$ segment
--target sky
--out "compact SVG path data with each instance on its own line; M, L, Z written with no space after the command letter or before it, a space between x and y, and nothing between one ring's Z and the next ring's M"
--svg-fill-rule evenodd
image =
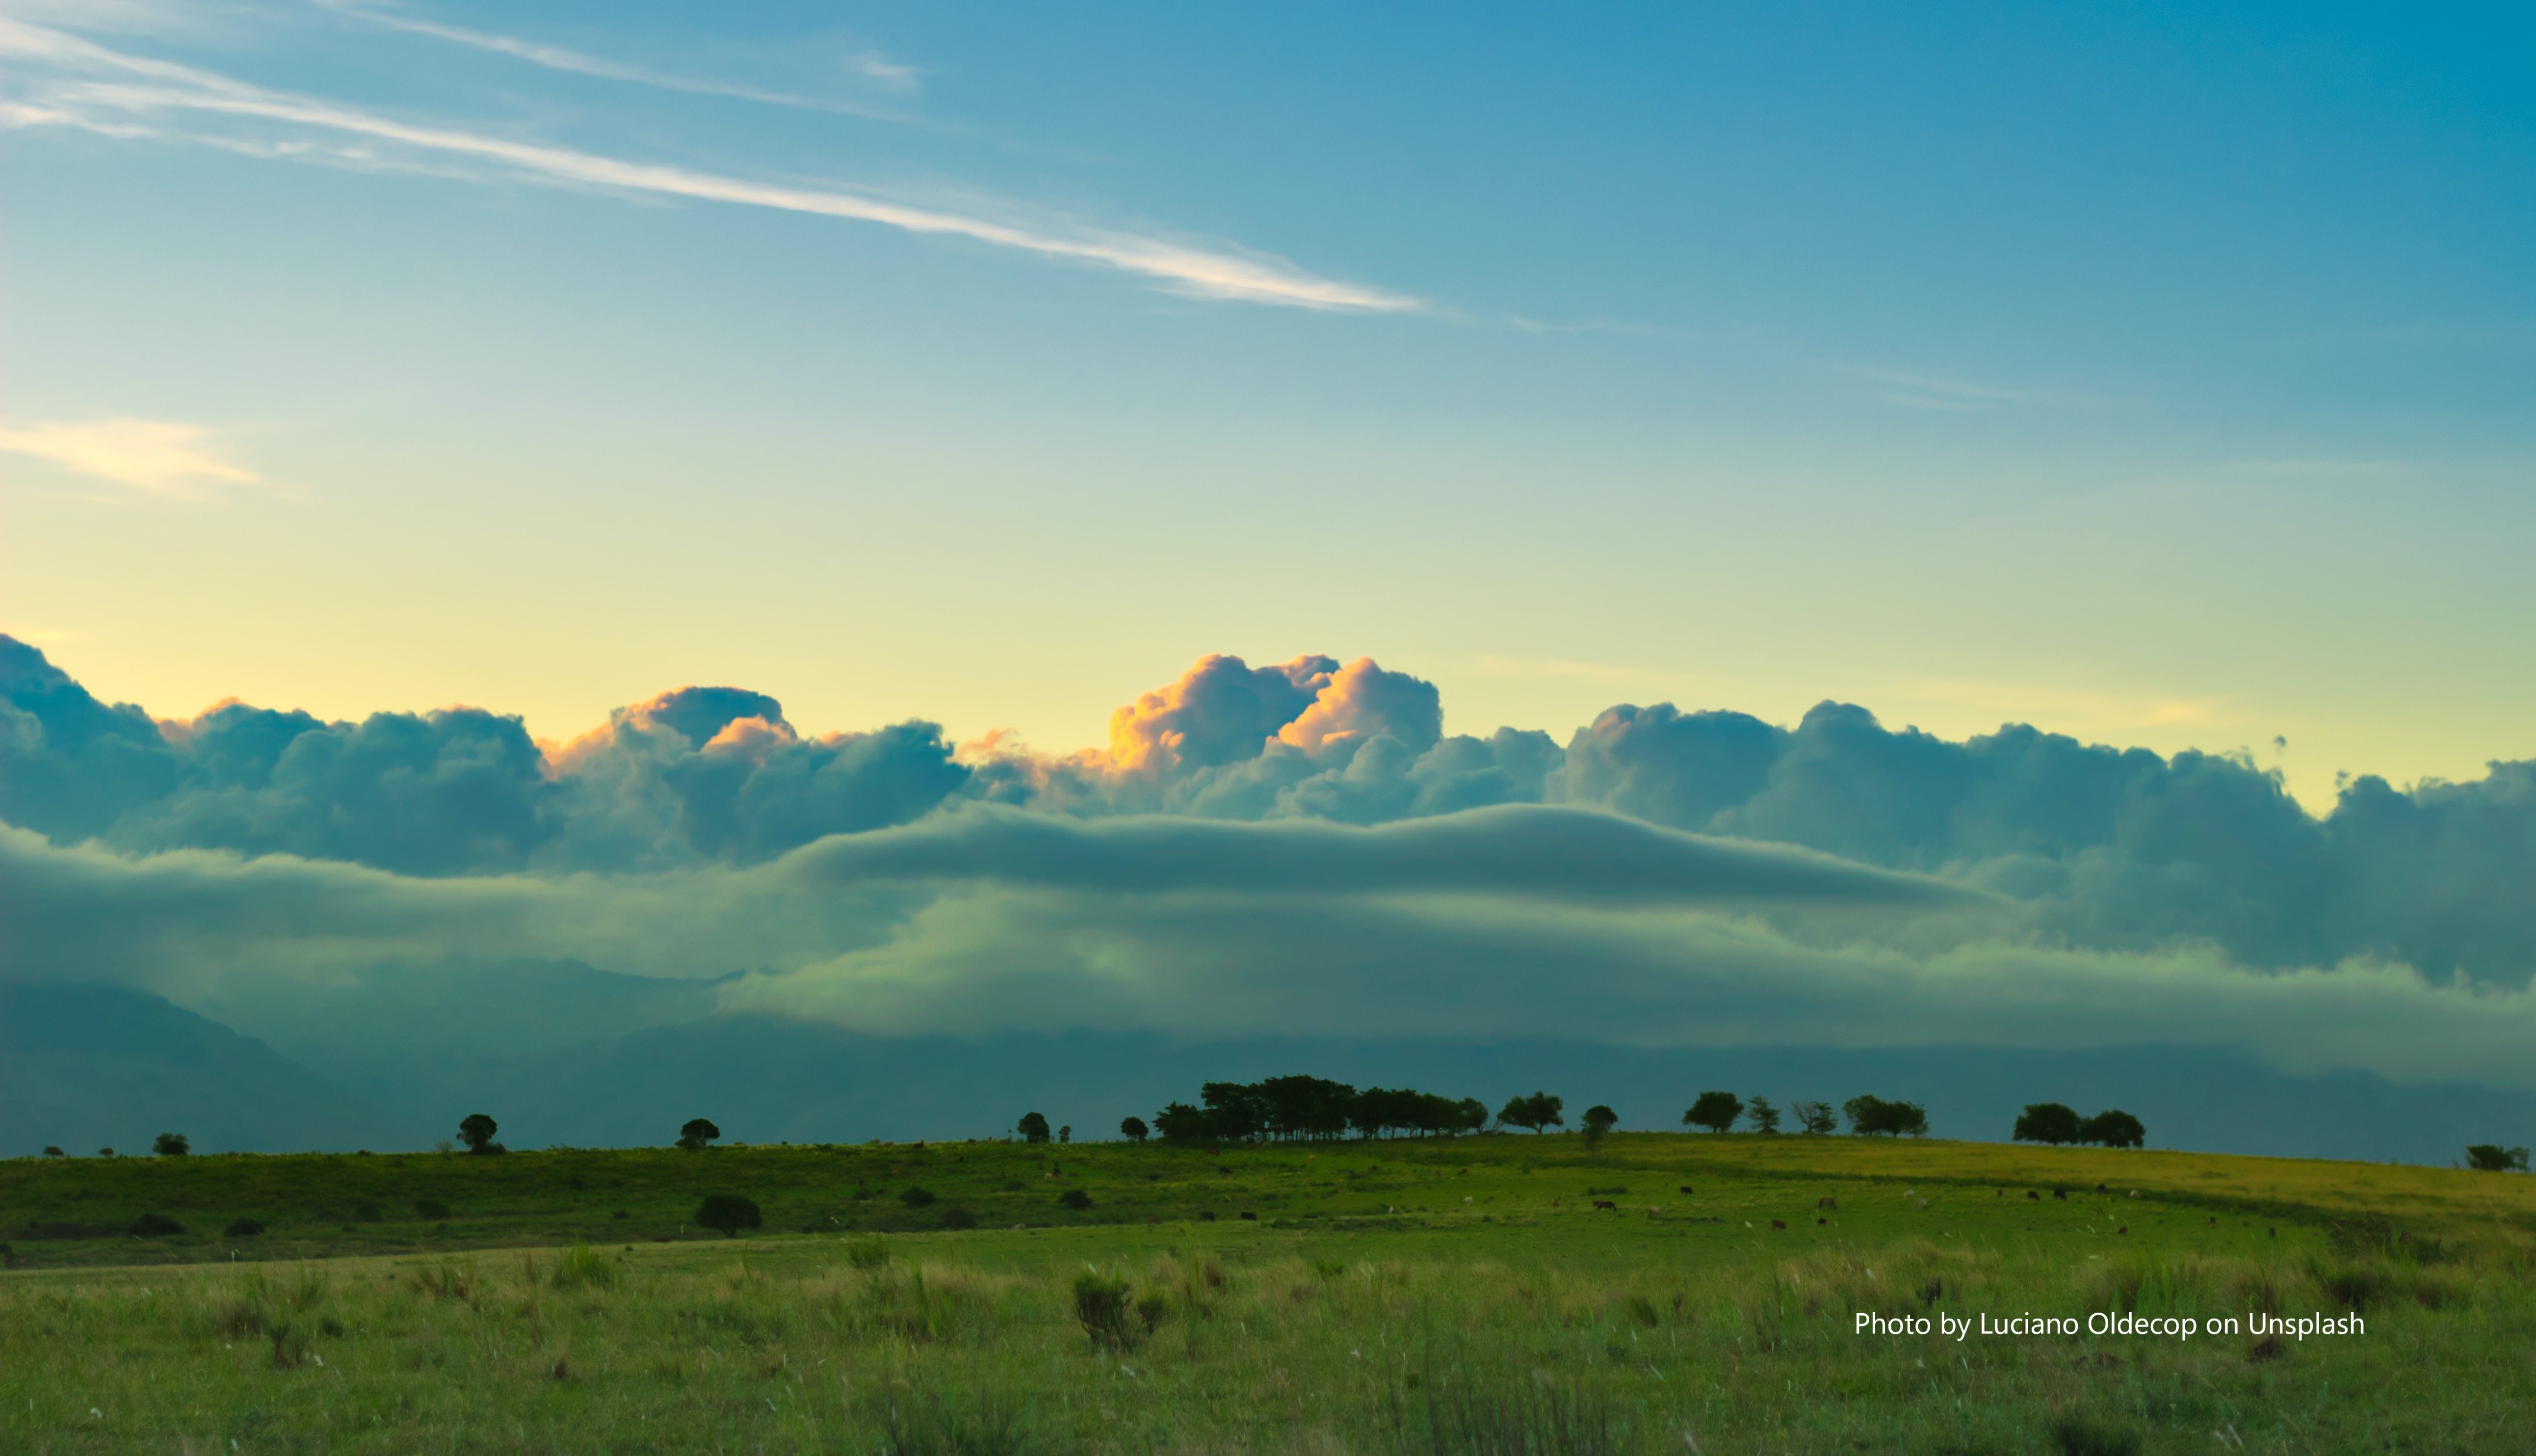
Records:
M1557 13L1497 7L1072 8L9 0L0 54L0 624L102 697L184 718L225 697L325 718L481 704L560 742L682 683L755 688L811 734L929 719L960 742L1000 728L1050 753L1106 742L1110 712L1208 654L1371 656L1439 687L1449 732L1573 731L1616 703L1741 710L1789 728L1826 698L1957 739L2016 720L2098 743L2251 752L2320 811L2342 773L2475 780L2487 761L2536 757L2535 492L2536 24L2520 6L1718 6Z

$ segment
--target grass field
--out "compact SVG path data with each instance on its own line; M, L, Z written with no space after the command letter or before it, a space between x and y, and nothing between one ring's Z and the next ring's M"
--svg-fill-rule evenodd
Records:
M1842 1138L1617 1135L1591 1153L1572 1135L1236 1150L983 1144L440 1155L18 1161L0 1165L0 1215L17 1268L0 1281L0 1443L39 1451L2526 1451L2536 1420L2536 1178L2404 1167ZM2081 1320L2078 1335L1861 1334L1859 1314L1998 1321L2027 1312ZM2360 1314L2367 1333L2285 1338L2207 1324L2250 1315ZM720 1191L753 1198L766 1227L734 1241L688 1225L699 1198ZM2200 1320L2195 1337L2083 1333L2097 1312ZM186 1232L138 1239L125 1232L150 1213ZM222 1237L242 1217L269 1232Z

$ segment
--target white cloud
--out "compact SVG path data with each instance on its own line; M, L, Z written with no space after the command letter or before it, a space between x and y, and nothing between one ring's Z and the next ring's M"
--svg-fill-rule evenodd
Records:
M182 111L276 123L291 128L361 137L393 147L497 165L513 175L542 181L874 222L915 233L959 236L995 246L1133 273L1186 295L1331 311L1422 312L1427 305L1410 296L1312 275L1276 258L1130 232L1008 222L901 203L843 189L789 186L676 166L624 160L571 149L510 140L455 128L396 120L352 107L265 90L214 73L108 49L53 30L0 20L0 54L48 64L64 72L147 77L154 85L89 82L59 86L43 100L49 109L83 116L90 107L134 114Z
M0 450L43 460L73 472L167 497L200 498L216 485L253 483L259 478L252 471L219 458L206 447L210 433L199 425L129 417L82 422L57 422L0 427Z
M311 0L324 9L375 25L522 60L551 70L694 95L727 97L794 108L888 116L849 102L809 97L742 85L695 79L594 56L565 47L411 17L383 8L338 0ZM917 71L912 67L892 63L875 52L863 51L847 58L847 69L886 89L903 92L915 89Z

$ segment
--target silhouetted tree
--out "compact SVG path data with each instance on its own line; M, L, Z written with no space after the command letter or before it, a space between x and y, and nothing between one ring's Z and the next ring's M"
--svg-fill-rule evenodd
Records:
M190 1140L183 1134L162 1132L154 1139L153 1151L158 1157L181 1157L190 1154Z
M1475 1133L1485 1130L1490 1116L1485 1104L1476 1098L1464 1098L1455 1105L1459 1114L1457 1131Z
M681 1149L692 1151L703 1150L722 1136L721 1130L709 1119L699 1117L691 1119L682 1125L675 1145Z
M2485 1144L2469 1146L2466 1150L2469 1167L2475 1170L2497 1171L2524 1171L2529 1170L2529 1150L2523 1147L2513 1148Z
M763 1224L762 1214L753 1201L736 1194L719 1193L705 1196L692 1219L698 1226L725 1233L727 1237L736 1237L741 1230L761 1228Z
M1795 1100L1791 1102L1791 1109L1799 1119L1800 1129L1803 1133L1812 1135L1827 1135L1837 1132L1837 1118L1834 1108L1828 1104L1820 1101Z
M1070 1144L1070 1137L1071 1131L1070 1124L1058 1126L1056 1137L1057 1142L1061 1144Z
M42 1156L50 1158L60 1158L66 1156L63 1149L58 1146L48 1145L42 1149Z
M498 1124L491 1116L478 1112L468 1115L460 1124L458 1130L461 1140L466 1143L471 1154L482 1155L506 1152L503 1146L493 1140L498 1130Z
M1890 1102L1870 1096L1859 1096L1843 1104L1843 1110L1850 1120L1853 1135L1925 1135L1928 1129L1925 1108L1918 1104L1899 1101Z
M1025 1113L1017 1122L1017 1128L1026 1142L1034 1145L1048 1143L1051 1135L1049 1125L1044 1114L1034 1110Z
M2012 1140L2037 1142L2056 1146L2079 1142L2082 1135L2082 1119L2072 1108L2058 1103L2027 1105L2013 1124Z
M1131 1115L1123 1119L1120 1124L1120 1133L1130 1141L1143 1142L1148 1138L1150 1131L1147 1124L1140 1118Z
M1248 1084L1220 1081L1201 1084L1201 1098L1208 1115L1209 1135L1222 1140L1239 1142L1252 1140L1266 1131L1269 1125L1268 1101L1260 1087Z
M1757 1095L1746 1104L1744 1115L1754 1132L1767 1135L1779 1133L1782 1112L1765 1098Z
M1501 1124L1526 1127L1539 1133L1551 1125L1564 1126L1563 1100L1540 1091L1529 1096L1512 1098L1498 1112L1497 1119Z
M1154 1131L1167 1141L1181 1142L1205 1141L1214 1136L1212 1120L1206 1110L1174 1100L1159 1111L1153 1125Z
M2087 1118L2080 1126L2078 1141L2114 1148L2137 1148L2144 1145L2145 1125L2133 1115L2119 1109L2107 1109Z
M1707 1091L1700 1094L1693 1104L1682 1115L1682 1124L1703 1127L1715 1133L1726 1133L1743 1113L1744 1106L1741 1099L1730 1091Z
M1588 1149L1597 1149L1618 1120L1616 1111L1607 1105L1595 1105L1587 1109L1581 1116L1581 1132Z
M114 1148L108 1147L102 1147L97 1150L97 1156L102 1159L110 1159L116 1156Z

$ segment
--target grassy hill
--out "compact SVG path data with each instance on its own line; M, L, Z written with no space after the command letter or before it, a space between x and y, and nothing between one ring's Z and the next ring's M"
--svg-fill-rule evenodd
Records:
M2009 1451L2519 1449L2536 1402L2536 1178L2405 1167L1934 1142L1622 1134L1590 1151L1577 1136L1516 1136L1242 1149L988 1143L446 1155L16 1161L0 1166L0 1216L20 1270L0 1279L0 1444L40 1449L897 1450ZM1858 1317L2004 1320L2024 1313L2204 1321L2200 1335L1861 1333ZM735 1241L691 1226L698 1200L721 1191L753 1199L766 1226ZM2366 1334L2266 1333L2248 1317L2360 1314ZM187 1232L139 1239L121 1231L152 1213ZM227 1239L218 1230L245 1216L270 1232Z

